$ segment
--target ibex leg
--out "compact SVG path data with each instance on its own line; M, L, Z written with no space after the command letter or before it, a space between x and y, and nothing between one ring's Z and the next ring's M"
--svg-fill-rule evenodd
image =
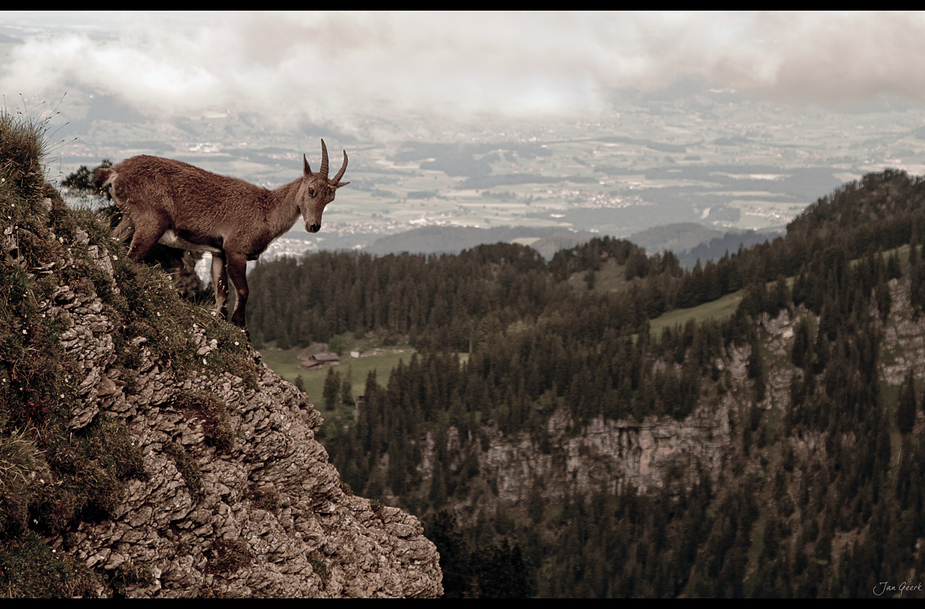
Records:
M245 326L245 308L249 293L246 278L246 257L242 254L230 252L225 252L228 275L235 289L236 295L236 300L231 319L232 323L243 329Z
M215 293L215 305L214 314L219 316L223 319L227 319L227 311L226 304L228 292L228 278L226 270L226 261L223 253L212 253L211 266L211 279Z
M129 213L123 213L123 216L120 222L113 231L113 239L121 242L125 242L133 237L134 229L134 224Z
M133 218L135 226L135 230L129 250L129 255L134 261L139 262L144 260L152 248L164 233L169 224L167 220L156 215L148 215L138 218Z

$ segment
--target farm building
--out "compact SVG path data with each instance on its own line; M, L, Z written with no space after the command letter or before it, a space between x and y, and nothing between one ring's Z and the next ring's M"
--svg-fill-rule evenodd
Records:
M304 368L312 368L326 364L334 365L339 364L339 356L335 353L319 353L313 355L309 358L301 362L301 366Z

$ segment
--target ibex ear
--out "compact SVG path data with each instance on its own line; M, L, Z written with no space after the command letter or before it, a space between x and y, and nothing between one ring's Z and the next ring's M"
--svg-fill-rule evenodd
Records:
M340 182L336 184L335 188L339 188L347 185L351 182Z
M303 176L306 177L311 176L312 174L306 155L303 154Z

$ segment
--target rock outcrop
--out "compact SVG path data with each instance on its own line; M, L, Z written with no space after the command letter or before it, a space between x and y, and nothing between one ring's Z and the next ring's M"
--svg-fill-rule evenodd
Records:
M97 293L60 284L40 307L42 316L63 321L61 343L79 378L75 380L80 399L73 404L68 427L77 432L99 416L124 422L141 457L143 473L130 481L108 517L100 521L84 520L73 530L48 541L55 552L66 552L95 571L109 575L96 591L100 596L159 597L431 597L442 595L439 555L414 516L351 494L343 485L323 446L314 438L323 420L304 394L259 362L259 356L241 336L234 370L213 366L179 371L150 348L144 336L131 337L128 345L116 346L114 321ZM196 323L182 337L201 362L217 355L223 346ZM113 278L113 255L102 246L90 245L86 232L78 230L75 248L84 248L95 266Z
M611 494L620 493L628 487L643 493L658 492L672 476L679 476L686 485L697 482L702 473L714 479L719 475L731 438L729 411L734 405L730 395L718 403L702 405L692 416L680 421L667 417L648 417L642 422L593 418L577 436L569 432L573 424L567 412L560 409L551 416L547 425L549 450L545 450L525 432L506 436L496 429L487 429L488 442L478 456L479 469L497 490L498 503L509 508L528 505L539 483L544 501L562 501L569 493L587 497L602 491Z

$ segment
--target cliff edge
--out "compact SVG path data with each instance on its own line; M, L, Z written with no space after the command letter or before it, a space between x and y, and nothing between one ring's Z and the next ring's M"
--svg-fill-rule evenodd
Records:
M266 368L240 331L212 317L204 307L178 299L163 272L125 261L124 248L111 240L108 228L88 211L68 211L59 195L28 167L15 176L7 163L0 195L3 210L2 252L0 394L4 434L0 441L0 582L9 596L55 595L155 597L431 597L442 595L439 555L415 516L350 494L315 436L323 420L304 394ZM51 564L56 572L45 576L37 570ZM5 122L2 137L16 127Z
M263 596L400 597L441 595L439 557L416 517L345 493L323 447L313 438L323 420L304 395L260 363L249 346L244 348L252 366L211 376L194 372L182 380L141 342L131 390L118 380L126 371L110 365L118 362L111 335L112 325L96 297L79 296L63 285L49 304L48 314L69 320L61 339L67 355L80 363L85 375L80 384L86 392L71 427L97 409L125 422L141 453L147 480L132 480L110 519L97 523L81 523L76 531L57 537L50 545L104 571L143 567L151 572L124 590L129 596ZM219 345L208 342L203 328L193 327L188 338L198 357L207 358ZM97 252L97 262L105 269L107 252Z

